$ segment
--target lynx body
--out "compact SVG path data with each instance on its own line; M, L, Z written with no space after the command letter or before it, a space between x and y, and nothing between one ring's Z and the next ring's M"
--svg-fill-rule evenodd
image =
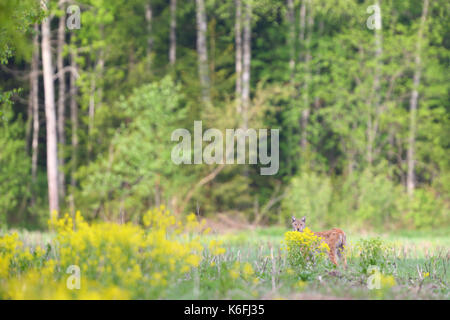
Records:
M333 228L333 229L325 231L319 232L312 232L317 236L321 238L330 248L329 255L330 260L338 267L338 263L335 257L338 257L341 263L341 259L345 268L346 266L346 259L344 251L346 244L346 236L343 230L337 228ZM292 220L292 224L294 231L302 232L306 225L306 216L301 219L296 219L293 215Z

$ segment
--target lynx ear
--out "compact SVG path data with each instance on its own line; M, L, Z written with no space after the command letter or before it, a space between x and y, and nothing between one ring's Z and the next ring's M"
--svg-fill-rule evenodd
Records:
M292 218L292 222L296 221L296 219L293 215Z
M301 220L303 222L307 221L306 220L306 217L304 215Z

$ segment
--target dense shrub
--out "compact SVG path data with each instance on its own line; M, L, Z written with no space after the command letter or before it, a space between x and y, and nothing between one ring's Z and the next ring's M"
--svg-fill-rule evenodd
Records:
M374 238L370 239L360 239L357 245L357 249L359 252L359 266L362 273L366 274L370 267L373 266L380 268L380 270L384 270L388 267L389 251L390 249L384 241L379 238Z
M320 270L320 266L325 262L329 248L327 244L321 240L321 238L313 234L309 228L305 228L303 232L291 231L286 232L284 238L284 249L286 250L287 260L289 264L303 280L308 280L312 275Z

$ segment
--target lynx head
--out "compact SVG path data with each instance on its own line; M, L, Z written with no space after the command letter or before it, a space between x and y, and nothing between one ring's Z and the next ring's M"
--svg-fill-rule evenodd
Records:
M292 224L294 231L297 231L302 232L305 227L306 216L303 217L299 220L292 216Z

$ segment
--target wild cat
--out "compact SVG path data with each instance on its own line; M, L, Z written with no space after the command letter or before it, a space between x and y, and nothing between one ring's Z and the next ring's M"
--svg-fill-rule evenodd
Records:
M334 228L326 231L318 232L312 232L317 236L323 239L324 242L327 243L330 249L329 253L329 257L332 262L337 266L336 256L338 256L340 263L342 259L345 268L347 264L346 259L344 251L346 244L346 236L342 229ZM306 216L299 220L292 216L292 225L295 231L303 232L306 225Z

